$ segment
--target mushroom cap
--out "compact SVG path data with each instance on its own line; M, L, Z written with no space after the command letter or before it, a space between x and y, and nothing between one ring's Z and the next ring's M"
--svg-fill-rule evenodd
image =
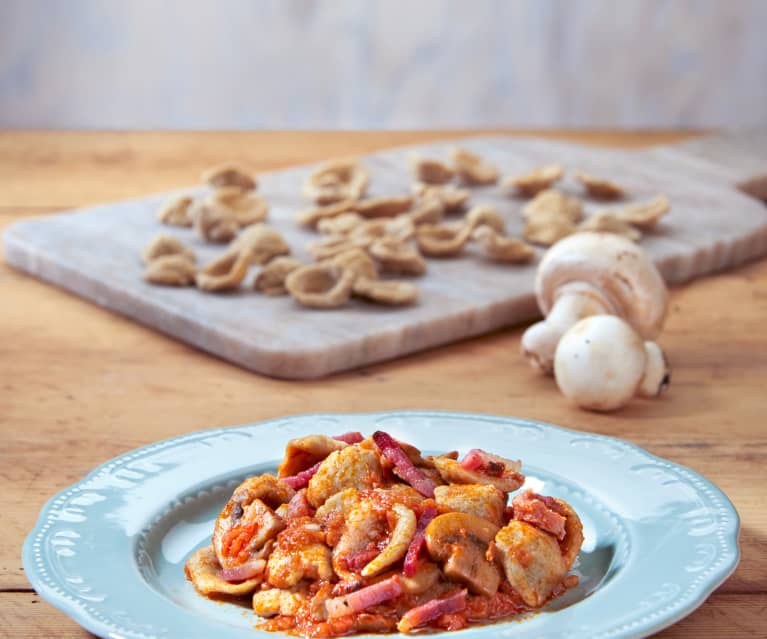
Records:
M636 393L645 372L647 357L643 340L624 320L612 315L595 315L580 320L562 336L557 347L554 362L554 371L557 384L564 395L582 408L601 411L613 410L626 404Z
M598 297L612 313L623 318L645 339L653 339L660 333L666 316L668 301L668 293L664 280L648 255L639 247L629 240L611 233L581 232L562 239L546 252L538 267L535 286L539 308L544 314L548 314L559 296L571 292L578 292Z

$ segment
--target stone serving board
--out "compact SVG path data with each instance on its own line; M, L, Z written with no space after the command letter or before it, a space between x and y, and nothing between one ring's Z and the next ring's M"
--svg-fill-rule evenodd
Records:
M159 232L169 232L193 246L204 264L224 249L200 241L192 230L161 226L156 220L156 211L169 192L138 199L77 210L14 224L4 234L6 262L24 271L257 373L292 379L314 378L380 361L527 321L538 316L533 287L536 263L524 266L497 265L484 260L472 247L458 259L430 260L427 275L415 279L421 295L413 307L388 308L353 300L346 307L330 310L303 309L289 297L267 297L254 292L250 285L256 269L237 293L207 294L192 288L165 288L143 282L140 250ZM736 184L759 196L767 173L767 135L763 132L744 136L721 136L685 144L630 151L602 149L529 138L490 136L463 139L459 142L497 165L504 175L523 173L539 165L554 161L613 179L628 188L630 201L641 201L663 192L671 199L672 210L641 244L652 256L669 284L678 284L767 254L767 206L736 188ZM298 257L308 259L304 246L317 235L294 224L296 213L309 207L299 192L311 165L259 175L259 191L270 201L270 222L283 233ZM414 153L443 158L455 140L378 152L361 158L372 174L370 196L409 193L408 155ZM496 186L474 188L471 203L494 203L506 218L510 234L520 235L522 224L520 210L526 200L506 197ZM569 176L558 186L565 191L580 195L581 188ZM586 200L587 214L612 205ZM204 193L198 186L182 192Z

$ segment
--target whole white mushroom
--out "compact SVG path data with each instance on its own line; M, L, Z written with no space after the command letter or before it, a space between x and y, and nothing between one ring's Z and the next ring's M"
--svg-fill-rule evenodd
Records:
M557 384L564 395L581 408L598 411L610 411L624 406L636 395L651 397L659 395L669 385L670 371L662 350L653 342L645 342L627 322L614 315L594 315L581 320L564 333L557 346L554 361L554 372Z
M522 337L522 352L534 367L547 374L553 374L555 351L562 335L579 320L587 316L609 314L621 317L644 339L653 339L660 333L667 311L667 290L662 277L648 255L632 241L611 233L581 232L562 239L548 250L538 266L535 285L538 304L545 319L529 327Z

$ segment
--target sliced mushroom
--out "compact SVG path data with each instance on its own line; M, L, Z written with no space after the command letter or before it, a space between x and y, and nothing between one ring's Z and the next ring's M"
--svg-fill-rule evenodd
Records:
M515 190L525 196L530 197L534 196L543 191L550 188L553 184L563 177L564 173L564 169L560 164L552 163L537 168L524 175L508 178L503 182L502 187L508 190Z
M197 270L193 262L186 255L178 254L166 255L153 259L147 266L144 272L144 279L149 283L170 286L188 286L194 283L195 277Z
M341 269L335 266L327 264L317 264L304 266L292 272L286 279L285 284L287 289L297 302L305 306L315 308L335 308L343 305L348 301L356 275L353 271Z
M461 147L453 147L449 153L452 161L455 167L455 171L458 178L462 183L470 186L495 184L499 176L497 168L490 163L483 160L479 155Z
M371 279L364 277L358 277L353 284L353 293L357 296L381 304L393 306L398 306L412 304L417 300L418 294L418 290L416 286L409 282L390 280L385 280Z
M642 238L642 233L630 224L609 211L600 211L592 215L578 226L578 231L585 231L604 232L616 234L624 237L634 242L638 242Z
M278 296L288 294L285 284L285 280L289 274L304 265L299 260L285 256L279 256L269 261L254 280L254 289L264 294L271 296Z
M419 249L424 255L432 257L450 257L459 255L462 251L471 234L471 227L464 225L456 226L447 224L435 225L424 224L416 228L416 241Z
M486 558L489 543L493 540L499 530L498 526L489 521L470 514L454 512L436 516L425 529L425 538L428 551L431 558L443 564L443 572L449 579L466 584L471 591L478 595L491 596L497 591L501 577L497 566Z
M453 179L455 172L449 165L439 160L412 156L410 159L410 165L411 171L415 179L423 183L430 184L443 184L448 182Z
M181 195L173 197L164 203L157 215L158 219L161 223L174 226L187 227L192 226L192 220L189 214L189 210L193 202L192 196Z
M417 520L413 511L401 504L396 503L390 508L395 517L395 524L391 531L388 543L375 558L363 567L360 574L364 577L371 577L381 572L399 560L404 556L415 533Z
M370 253L378 262L384 272L395 274L418 275L424 274L427 269L426 261L417 249L409 242L387 237L385 237L370 245Z
M149 243L142 253L143 261L147 264L160 257L171 255L180 255L186 257L190 262L194 263L196 259L194 251L179 240L173 236L166 234L157 234Z
M247 254L235 248L230 249L207 265L198 272L195 279L197 287L201 290L209 292L217 292L237 289L246 277L250 262Z
M256 224L249 227L239 234L232 244L232 248L239 250L246 256L250 264L262 265L267 263L274 258L283 255L290 254L290 248L280 233L274 228L264 224Z
M471 208L467 213L465 217L465 222L470 226L472 230L482 225L489 226L499 234L504 235L506 231L506 225L504 220L498 211L496 207L488 205L478 205Z
M244 227L265 221L268 214L268 205L265 199L250 191L243 191L239 186L226 186L215 189L207 198L207 203L214 207L219 207L229 211L236 220L240 227Z
M594 198L603 199L619 199L625 196L625 190L615 183L582 171L575 171L575 177L584 187L588 195Z
M490 259L496 261L510 263L522 263L529 262L535 255L535 248L518 239L500 235L492 227L485 225L481 225L472 232L472 239L480 243L486 256Z
M323 163L309 175L304 185L304 194L310 199L321 205L328 204L350 199L356 200L362 197L367 189L369 181L369 174L367 170L357 159L347 159L345 160L335 160Z
M232 213L221 207L215 207L203 202L195 202L189 211L193 219L196 232L204 240L217 243L227 243L237 235L240 227Z
M257 189L257 182L254 176L241 167L231 164L226 164L217 166L206 171L202 175L202 181L210 186L214 188L225 187L236 187L245 191Z

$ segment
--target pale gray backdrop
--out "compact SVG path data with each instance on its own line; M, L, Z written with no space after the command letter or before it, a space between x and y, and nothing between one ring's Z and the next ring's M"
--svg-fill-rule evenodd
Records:
M402 128L519 126L646 127L754 126L767 124L767 0L74 0L0 0L0 127L185 128Z

